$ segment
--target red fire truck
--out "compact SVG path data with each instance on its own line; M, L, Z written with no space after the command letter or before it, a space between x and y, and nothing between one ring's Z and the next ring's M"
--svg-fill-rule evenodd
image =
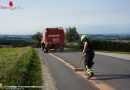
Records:
M64 29L60 27L58 28L45 28L42 33L42 38L41 42L42 50L44 50L48 52L49 49L53 49L57 50L58 49L62 51L64 50L65 42L65 40Z

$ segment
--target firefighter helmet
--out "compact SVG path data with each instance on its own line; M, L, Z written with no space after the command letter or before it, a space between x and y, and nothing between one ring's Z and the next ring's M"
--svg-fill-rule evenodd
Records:
M82 40L88 37L86 35L82 35L81 37L81 41L84 41Z

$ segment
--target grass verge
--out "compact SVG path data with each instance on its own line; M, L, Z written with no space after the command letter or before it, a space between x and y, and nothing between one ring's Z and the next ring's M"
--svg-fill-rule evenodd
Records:
M28 47L24 48L0 48L0 83L1 83L5 86L34 86L32 85L37 86L41 86L42 83L41 74L40 60L38 56L35 51L31 48L27 48Z

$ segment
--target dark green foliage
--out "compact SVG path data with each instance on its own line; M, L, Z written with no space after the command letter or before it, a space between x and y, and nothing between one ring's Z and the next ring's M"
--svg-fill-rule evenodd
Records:
M32 36L32 38L34 41L33 47L40 47L41 45L41 41L42 33L38 32Z
M80 38L78 32L76 31L76 27L68 27L70 28L66 28L66 32L65 35L68 42L74 42L79 40Z
M66 47L72 48L76 48L74 47L78 48L77 45L78 44L79 44L80 38L80 37L76 29L76 27L69 27L67 28L66 29L65 35L66 37L67 43ZM78 46L79 46L79 45L78 45Z
M18 40L13 39L15 40L2 39L0 39L0 40L0 45L12 45L14 47L23 47L32 45L32 41Z
M99 50L108 51L117 51L130 52L130 42L122 42L108 41L94 40L92 40L92 43L95 50Z

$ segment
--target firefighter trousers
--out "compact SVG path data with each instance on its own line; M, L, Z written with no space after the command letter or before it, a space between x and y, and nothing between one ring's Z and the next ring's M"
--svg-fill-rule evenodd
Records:
M87 71L87 68L91 69L92 68L94 63L93 60L94 56L95 56L94 52L90 52L89 54L88 52L84 59L84 66Z

